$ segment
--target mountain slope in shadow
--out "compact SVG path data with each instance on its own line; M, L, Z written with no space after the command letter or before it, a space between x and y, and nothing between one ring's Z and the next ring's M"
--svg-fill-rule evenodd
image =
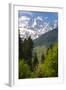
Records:
M43 45L47 47L48 47L52 44L58 42L58 28L54 29L53 30L46 33L42 35L38 38L34 40L34 47L40 46L44 46Z

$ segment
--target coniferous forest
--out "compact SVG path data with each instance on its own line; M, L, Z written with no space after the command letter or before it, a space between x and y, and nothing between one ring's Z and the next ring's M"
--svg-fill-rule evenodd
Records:
M19 79L30 78L37 78L52 77L58 77L58 43L56 42L51 43L48 47L46 44L47 47L42 46L44 45L40 46L42 45L36 46L34 41L32 40L30 36L26 39L26 37L23 41L21 37L20 38L20 33L19 35Z

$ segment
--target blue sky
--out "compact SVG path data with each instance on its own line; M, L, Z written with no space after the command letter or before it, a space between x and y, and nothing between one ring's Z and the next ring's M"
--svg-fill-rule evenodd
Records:
M31 14L33 17L42 16L44 18L44 17L48 17L48 19L50 22L52 20L58 19L58 13L57 12L36 12L36 11L19 11L18 15L20 18L21 16L28 16L28 17L31 17ZM32 14L33 14L33 15Z
M38 26L41 24L44 23L48 23L52 25L53 24L56 22L58 25L58 13L56 12L44 12L30 11L18 11L19 24L21 24L22 25L23 23L23 26L34 26L35 25L36 26L35 22L36 23L37 23ZM34 25L33 24L34 22ZM24 24L25 24L26 25L24 25ZM39 24L39 25L38 25L38 24Z

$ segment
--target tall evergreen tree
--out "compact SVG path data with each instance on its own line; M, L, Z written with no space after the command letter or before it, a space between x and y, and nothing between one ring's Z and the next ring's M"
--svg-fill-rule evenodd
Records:
M23 49L24 53L24 59L27 60L27 40L25 38L24 42L23 46L25 47Z
M36 52L35 51L33 63L33 67L35 68L38 64L39 63L38 60Z
M44 63L45 58L44 54L42 54L41 59L41 63Z
M26 62L30 65L31 65L32 59L32 54L33 46L33 42L30 36L27 40L25 38L24 43L24 57Z
M22 59L24 55L23 54L23 42L20 36L20 32L19 34L19 59Z
M30 36L28 39L28 43L27 41L28 45L27 44L28 48L28 58L31 59L32 59L32 54L33 46L33 42Z

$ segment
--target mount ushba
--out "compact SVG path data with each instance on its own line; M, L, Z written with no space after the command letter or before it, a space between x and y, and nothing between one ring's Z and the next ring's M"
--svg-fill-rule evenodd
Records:
M33 25L26 24L28 25L25 24L22 22L19 26L20 36L23 40L26 38L28 38L30 35L33 40L34 40L38 38L42 35L56 28L57 26L57 22L54 22L53 25L49 25L51 24L47 22L44 22L38 18L38 19L35 20L32 24ZM22 27L22 23L23 23L23 25Z

